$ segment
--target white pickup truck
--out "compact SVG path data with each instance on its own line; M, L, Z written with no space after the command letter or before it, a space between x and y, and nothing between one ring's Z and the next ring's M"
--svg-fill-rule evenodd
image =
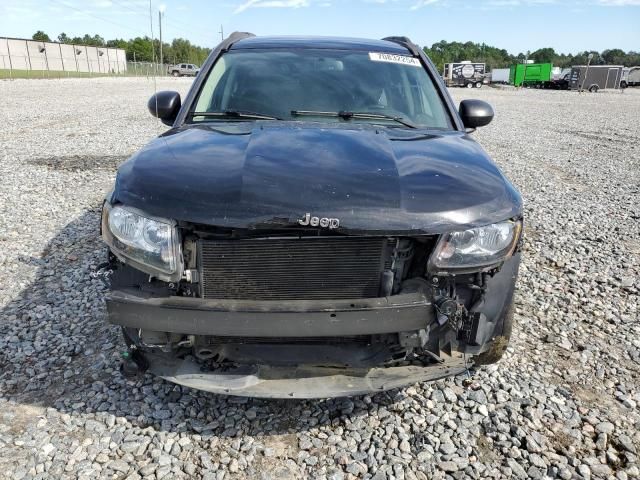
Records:
M200 72L200 67L196 65L192 64L175 64L177 65L172 65L168 67L168 73L175 77L182 76L195 76Z

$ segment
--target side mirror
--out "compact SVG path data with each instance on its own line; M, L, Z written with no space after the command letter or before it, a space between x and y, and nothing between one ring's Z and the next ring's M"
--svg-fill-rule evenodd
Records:
M480 100L464 100L460 103L459 110L460 116L465 127L471 129L488 125L492 120L494 116L494 112L490 104Z
M181 107L181 98L179 93L174 91L161 91L153 95L149 100L147 105L149 110L152 115L158 118L166 125L172 126Z

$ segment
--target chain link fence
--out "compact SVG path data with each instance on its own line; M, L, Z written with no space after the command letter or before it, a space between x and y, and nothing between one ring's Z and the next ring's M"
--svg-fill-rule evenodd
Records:
M168 75L169 64L162 65L158 63L144 62L135 62L129 61L125 62L125 68L117 70L116 68L101 68L97 65L93 65L85 71L42 68L15 68L10 64L5 56L0 55L0 79L36 79L40 78L49 79L97 77L111 76L148 77Z

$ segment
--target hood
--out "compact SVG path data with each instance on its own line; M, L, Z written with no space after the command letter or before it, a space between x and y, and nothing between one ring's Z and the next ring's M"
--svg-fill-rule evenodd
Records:
M462 132L429 133L359 124L337 124L267 121L193 126L172 131L156 139L120 167L111 201L135 207L155 216L202 224L239 228L255 228L293 225L307 213L319 217L338 218L342 231L391 233L410 232L435 233L491 223L520 215L522 206L520 196L478 144Z

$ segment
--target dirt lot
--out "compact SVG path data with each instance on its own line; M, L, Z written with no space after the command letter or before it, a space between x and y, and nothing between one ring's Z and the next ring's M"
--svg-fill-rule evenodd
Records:
M94 272L105 256L98 234L99 206L119 163L166 128L148 115L145 102L155 87L147 79L71 79L63 80L0 81L0 178L0 478L276 478L559 478L632 478L640 476L640 326L638 322L640 249L640 91L589 93L524 90L453 90L456 99L473 96L492 102L497 114L493 124L473 134L523 193L526 211L526 242L516 307L517 328L507 355L498 365L474 371L470 379L456 378L366 397L320 401L262 401L216 396L176 386L147 375L137 382L126 382L117 371L122 346L117 328L105 324L104 285ZM157 88L187 91L190 79L163 79Z

